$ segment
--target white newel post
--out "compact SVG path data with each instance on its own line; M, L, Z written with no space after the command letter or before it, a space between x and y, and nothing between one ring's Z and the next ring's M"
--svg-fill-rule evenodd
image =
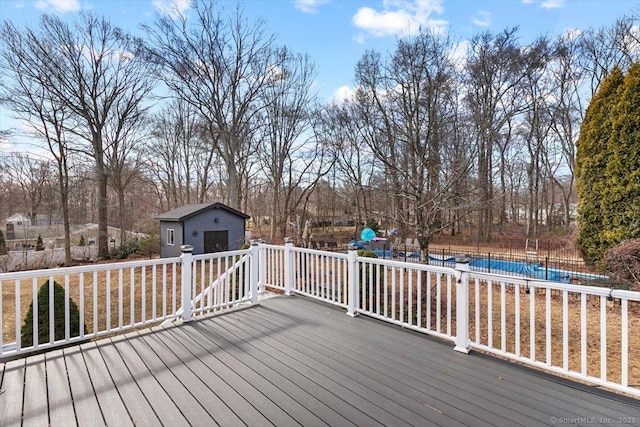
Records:
M471 350L470 346L469 331L469 302L468 287L470 266L469 265L469 257L465 255L457 255L455 258L456 264L455 268L457 271L456 276L457 280L456 299L456 333L454 350L468 354Z
M180 248L182 253L181 257L182 263L181 277L182 297L182 318L183 322L187 322L191 320L191 298L192 266L193 257L192 255L193 247L190 245L182 245Z
M284 240L285 244L284 255L284 277L285 295L291 295L291 291L293 286L293 254L292 250L293 244L293 238L287 236Z
M256 240L251 240L250 245L250 282L251 304L258 304L258 286L259 264L260 248Z
M349 244L348 248L347 269L348 274L347 311L347 315L354 317L358 314L356 312L358 291L358 272L356 259L357 253L357 246L354 244Z
M264 246L264 240L258 240L259 254L259 264L258 262L259 268L259 275L258 279L259 289L259 293L264 293L266 290L266 250Z

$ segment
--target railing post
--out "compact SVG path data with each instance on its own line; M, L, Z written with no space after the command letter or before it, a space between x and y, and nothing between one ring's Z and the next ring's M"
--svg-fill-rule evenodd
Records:
M348 274L347 311L347 315L354 317L357 315L356 309L357 305L358 287L358 273L356 257L357 255L357 246L354 244L349 244L348 247L347 270Z
M259 293L264 293L266 290L266 250L264 246L264 240L258 240L259 254L259 274L258 279L259 289Z
M469 257L465 255L457 255L455 258L456 264L455 268L457 272L456 307L456 333L454 350L468 354L471 350L470 346L469 331L469 302L468 287L470 266L469 265Z
M258 284L259 264L259 260L260 248L256 240L251 240L250 243L250 282L251 304L258 304Z
M284 255L284 277L285 295L291 295L291 291L293 286L293 254L292 250L293 244L293 238L287 236L284 240L285 244Z
M182 318L183 322L187 322L191 320L191 293L192 271L192 265L193 259L192 255L193 247L190 245L182 245L180 248L182 253L181 256L182 264L181 268L182 308Z

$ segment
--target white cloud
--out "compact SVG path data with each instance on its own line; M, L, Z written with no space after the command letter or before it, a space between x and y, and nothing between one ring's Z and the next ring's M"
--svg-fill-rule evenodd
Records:
M366 40L366 35L363 33L359 33L354 36L353 35L353 39L356 43L360 44L364 44L364 43Z
M69 12L76 12L81 9L80 5L79 0L39 0L35 3L35 7L41 10L46 11L52 9L56 12L62 13Z
M332 0L293 0L295 8L305 13L314 14L318 12L319 7L330 2Z
M383 10L378 10L368 7L363 7L359 9L352 19L355 26L369 34L378 37L382 37L394 35L408 35L417 33L420 28L428 28L437 32L445 32L449 21L431 18L433 14L442 14L444 10L442 0L383 0Z
M152 4L158 11L160 13L174 18L184 14L191 6L191 0L153 0Z
M476 13L476 15L471 18L472 23L479 26L483 27L487 27L490 25L491 21L491 15L488 11L482 10L481 10Z
M546 9L552 9L564 7L565 3L565 0L544 0L541 4L542 7Z
M565 6L566 2L566 0L541 0L540 3L540 7L541 7L545 9L552 9L561 8ZM540 0L520 0L525 4L533 4L539 1Z
M462 70L466 61L468 52L472 43L468 40L464 40L459 43L455 44L453 50L451 58L456 67L460 70Z
M333 96L331 97L331 101L339 104L353 97L355 90L352 86L344 85L335 90Z

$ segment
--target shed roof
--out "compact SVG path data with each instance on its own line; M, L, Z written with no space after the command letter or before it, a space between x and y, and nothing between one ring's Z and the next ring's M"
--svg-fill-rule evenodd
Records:
M244 213L230 207L219 202L214 203L194 204L189 204L155 216L155 219L162 221L182 221L208 210L215 209L221 209L227 211L244 219L248 219L251 217Z

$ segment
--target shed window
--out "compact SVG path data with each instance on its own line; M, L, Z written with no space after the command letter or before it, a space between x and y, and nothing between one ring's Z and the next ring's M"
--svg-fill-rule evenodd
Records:
M174 246L175 244L174 229L167 229L167 235L166 237L167 245Z

